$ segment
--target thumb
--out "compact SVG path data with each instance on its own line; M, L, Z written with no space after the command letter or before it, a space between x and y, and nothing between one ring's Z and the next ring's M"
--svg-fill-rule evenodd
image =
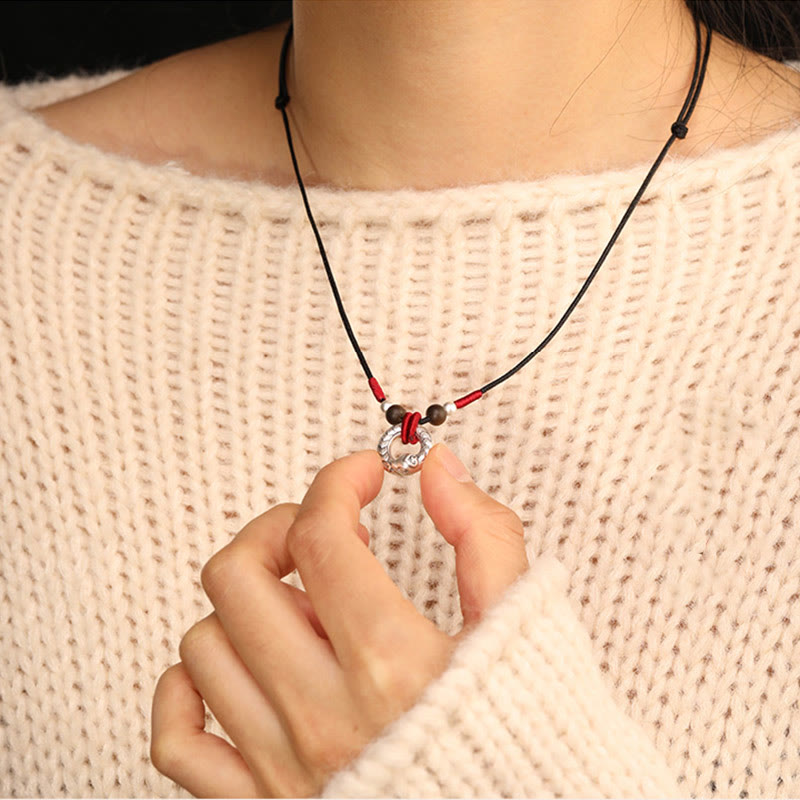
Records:
M488 608L498 601L507 588L528 568L522 523L516 513L484 492L472 481L466 469L448 447L440 443L433 447L423 463L420 478L423 503L437 529L455 550L457 579L465 627L477 624Z

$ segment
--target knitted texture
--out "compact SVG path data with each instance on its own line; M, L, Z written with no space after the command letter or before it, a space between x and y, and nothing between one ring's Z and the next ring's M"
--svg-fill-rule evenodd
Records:
M678 797L682 796L662 756L612 698L592 657L590 639L570 608L566 595L567 576L562 565L547 554L537 559L525 575L457 651L443 677L430 686L416 706L326 786L327 797L549 797L554 795L573 797Z
M411 708L325 786L325 794L421 796L800 796L800 160L800 126L737 147L683 160L668 155L586 295L560 333L525 369L433 431L463 459L477 483L523 519L531 567L457 649L448 668ZM251 519L281 501L300 501L319 467L348 452L373 447L387 426L342 327L297 189L192 175L173 164L147 165L66 138L27 110L117 80L120 72L0 88L0 794L14 796L188 796L149 763L150 706L156 679L177 657L181 635L211 609L198 581L202 565ZM542 341L581 287L651 165L627 169L431 191L368 192L310 188L310 197L350 319L372 369L391 400L416 409L457 398L501 374ZM420 501L418 478L385 475L381 493L362 513L374 555L420 611L451 635L462 626L452 550L436 532Z

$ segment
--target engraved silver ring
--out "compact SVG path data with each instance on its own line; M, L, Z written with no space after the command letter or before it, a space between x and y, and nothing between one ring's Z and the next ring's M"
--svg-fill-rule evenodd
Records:
M394 439L401 435L402 423L389 428L382 436L378 444L377 449L382 459L385 470L391 473L404 476L412 474L420 470L423 462L433 445L432 436L422 427L417 427L415 432L421 446L417 453L410 453L395 457L391 455L391 446Z

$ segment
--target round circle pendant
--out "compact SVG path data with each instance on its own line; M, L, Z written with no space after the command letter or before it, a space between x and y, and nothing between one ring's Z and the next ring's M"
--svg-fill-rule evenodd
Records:
M429 433L422 427L417 427L416 432L420 445L420 450L416 453L411 453L396 457L391 456L391 445L394 439L401 435L402 424L397 424L386 431L382 436L378 444L377 449L382 459L385 470L391 473L404 476L412 474L420 470L424 460L433 445L433 440Z

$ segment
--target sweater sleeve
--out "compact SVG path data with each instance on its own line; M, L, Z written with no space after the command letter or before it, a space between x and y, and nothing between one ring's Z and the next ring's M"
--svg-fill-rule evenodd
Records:
M427 687L417 704L388 726L352 763L332 776L323 792L323 797L551 797L555 796L652 797L681 797L675 778L645 732L617 706L592 655L590 638L568 601L566 568L552 556L542 556L515 583L457 647L446 671Z

